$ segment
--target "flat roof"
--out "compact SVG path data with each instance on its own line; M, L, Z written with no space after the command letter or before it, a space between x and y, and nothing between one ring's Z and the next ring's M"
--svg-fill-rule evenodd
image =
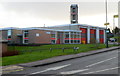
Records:
M9 27L5 28L0 28L0 30L10 30L14 29L19 30L21 28L13 27Z
M58 29L54 30L56 29L52 29L40 28L21 28L21 30L43 30L54 31L67 32L81 32L81 30L56 30Z
M38 27L34 27L24 28L10 27L4 28L0 28L0 30L8 30L12 29L21 30L36 30L34 29L39 30L43 30L56 31L69 31L67 30L59 30L53 29L49 29L49 27L57 27L70 26L78 26L89 27L98 28L105 29L105 27L94 26L85 24L65 24L63 25L58 25L50 26L46 28L47 27L40 27L40 28ZM77 30L68 30L71 31L79 31Z
M51 27L56 27L69 26L77 26L77 25L85 27L89 27L100 28L105 29L105 27L93 26L94 25L82 24L62 24L64 25L60 25L48 26Z
M10 30L14 29L19 30L40 30L53 31L66 32L81 32L81 30L58 30L52 29L40 28L32 28L34 27L30 28L32 27L28 28L19 28L10 27L6 28L0 28L0 30Z

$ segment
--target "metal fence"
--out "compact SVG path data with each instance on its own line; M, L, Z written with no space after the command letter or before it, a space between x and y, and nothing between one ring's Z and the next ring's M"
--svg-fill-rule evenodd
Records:
M68 49L74 50L72 51L74 52L78 51L79 47L64 47L62 48L55 48L43 49L37 49L25 50L20 51L20 53L27 53L28 52L29 53L36 52L40 51L38 52L46 51L53 52L53 51L58 49L62 51L62 52L66 52L64 51Z

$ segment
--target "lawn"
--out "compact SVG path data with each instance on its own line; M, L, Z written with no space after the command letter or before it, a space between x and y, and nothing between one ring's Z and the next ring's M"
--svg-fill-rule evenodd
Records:
M3 66L8 65L18 64L21 63L25 63L34 61L41 60L57 56L66 55L79 53L84 52L95 50L105 48L105 45L104 44L100 44L98 49L97 47L96 49L95 44L57 44L55 45L50 45L34 46L15 46L13 47L9 46L9 51L13 49L18 50L16 51L20 51L20 55L5 57L2 58L2 64ZM77 51L72 50L74 49L65 49L63 53L62 49L53 49L51 53L49 49L52 48L66 48L68 47L79 47L79 50ZM114 45L109 45L109 47L111 47Z

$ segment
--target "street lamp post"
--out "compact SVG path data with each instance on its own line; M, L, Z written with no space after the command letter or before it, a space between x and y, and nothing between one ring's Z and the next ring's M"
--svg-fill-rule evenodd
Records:
M106 7L106 23L103 25L106 25L106 32L105 30L106 36L106 48L108 48L108 42L107 31L107 25L109 25L109 23L107 23L107 0L106 0L105 5L106 5L105 9Z

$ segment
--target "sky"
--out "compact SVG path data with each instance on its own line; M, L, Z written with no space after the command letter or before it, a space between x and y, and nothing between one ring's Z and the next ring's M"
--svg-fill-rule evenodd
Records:
M70 5L73 4L78 4L79 9L78 12L78 23L81 24L86 24L96 26L105 27L104 24L106 21L105 3L105 0L70 0L50 0L1 0L0 5L0 28L7 27L40 27L47 26L45 27L57 25L70 24ZM113 15L117 15L118 13L118 1L120 0L108 0L108 22L111 24L107 27L113 28ZM118 20L116 17L115 22L116 27L118 24Z

